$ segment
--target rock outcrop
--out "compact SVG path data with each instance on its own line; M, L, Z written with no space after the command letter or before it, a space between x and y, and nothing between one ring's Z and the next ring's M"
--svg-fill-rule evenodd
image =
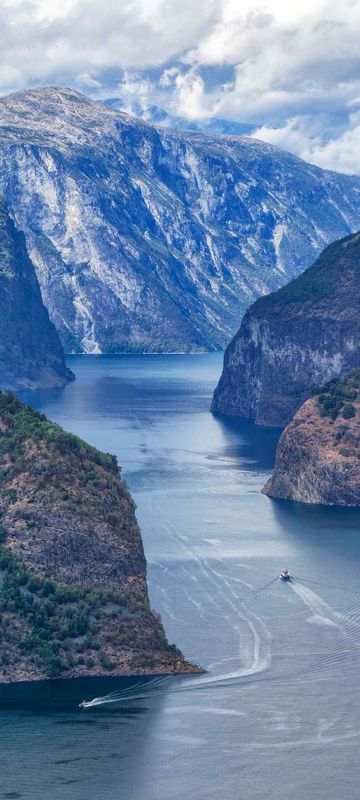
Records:
M353 370L344 380L336 379L328 383L310 399L306 401L282 433L278 445L274 473L262 491L270 497L309 503L342 506L360 506L360 370Z
M20 91L0 100L0 186L16 224L25 233L29 254L34 263L46 307L58 331L66 352L186 351L207 350L224 347L237 328L242 312L259 296L278 288L310 264L326 243L360 227L360 178L324 171L270 145L247 138L173 130L150 124L94 102L70 89L39 88Z
M283 427L310 394L313 387L335 376L344 374L360 363L360 233L335 242L325 249L316 262L301 275L277 292L259 300L246 312L239 331L226 350L222 375L214 395L212 409L214 413L244 417L254 420L257 425Z
M43 303L34 267L28 256L23 233L17 230L2 199L0 197L0 387L10 389L61 386L74 377L66 367L64 353L56 330Z
M150 609L147 589L145 557L132 499L120 475L115 457L98 451L6 393L0 392L0 405L0 682L32 680L48 677L77 677L86 675L168 673L202 671L185 661L179 650L168 643L159 616Z

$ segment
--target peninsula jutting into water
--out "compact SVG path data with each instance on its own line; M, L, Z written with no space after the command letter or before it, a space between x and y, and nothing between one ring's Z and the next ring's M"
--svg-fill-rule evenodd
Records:
M1 581L0 596L1 628L0 653L0 683L60 677L82 677L91 675L173 673L202 671L185 661L180 651L168 642L159 617L150 609L146 580L146 564L133 501L124 482L120 477L116 457L101 452L18 401L11 393L0 393L0 454L2 482L0 492L1 535L0 556Z
M47 682L48 690L33 683L26 700L35 707L25 712L15 708L2 712L1 751L8 768L2 779L3 791L17 791L29 800L48 795L63 799L69 791L79 800L94 796L114 798L120 793L131 800L165 800L186 796L216 800L220 784L225 798L239 798L239 780L243 796L288 800L289 781L279 781L279 774L290 778L296 800L313 797L314 775L318 775L320 800L354 800L360 778L357 758L360 706L358 687L360 583L359 513L348 509L332 509L271 501L259 492L273 470L278 433L236 420L222 420L209 414L212 392L221 371L221 353L201 356L173 356L73 357L67 362L78 378L64 391L43 391L32 396L40 411L100 449L115 451L136 503L148 565L148 583L152 607L161 613L169 641L176 642L189 660L204 665L208 674L177 679L141 694L126 692L121 703L82 711L77 704L129 685L107 679L101 684L82 685L82 681ZM278 579L281 568L288 567L294 580L287 584ZM352 764L344 773L338 765ZM40 704L48 700L47 714ZM65 696L72 702L64 710Z

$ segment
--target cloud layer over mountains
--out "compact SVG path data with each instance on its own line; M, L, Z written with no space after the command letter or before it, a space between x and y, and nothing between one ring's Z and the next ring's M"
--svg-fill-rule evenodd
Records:
M190 0L107 0L101 4L93 0L6 0L0 6L2 41L0 57L0 92L4 94L19 87L50 84L71 85L95 97L120 96L128 105L156 103L171 113L198 120L213 115L256 124L258 136L293 151L322 166L359 173L360 115L360 52L358 44L360 4L351 0L339 4L332 0L307 0L294 4L272 0L209 0L196 4Z

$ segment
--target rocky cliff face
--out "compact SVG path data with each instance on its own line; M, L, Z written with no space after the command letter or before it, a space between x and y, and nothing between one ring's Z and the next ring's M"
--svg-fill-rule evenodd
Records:
M360 363L360 233L334 243L325 249L317 261L298 278L277 292L257 301L246 313L239 331L226 350L222 375L214 395L212 410L216 413L252 418L259 425L284 426L306 398L310 395L312 387L336 375L343 374Z
M57 332L43 304L39 287L34 268L28 256L23 233L17 230L2 199L0 197L0 386L4 388L30 388L62 385L74 376L66 368L64 354Z
M323 387L321 391L305 402L283 432L278 445L274 474L263 489L263 493L275 498L289 499L305 503L345 506L360 506L360 370L353 370L345 380L334 380Z
M18 226L24 231L30 256L35 264L43 298L67 351L86 352L207 350L224 346L236 329L241 314L255 298L279 287L306 267L325 244L360 227L360 178L323 171L271 146L251 139L171 130L154 126L99 104L71 90L44 88L18 92L0 100L0 185Z
M146 567L140 532L135 518L134 505L125 484L120 478L115 457L98 451L16 400L12 395L0 392L0 519L0 682L28 680L59 676L74 677L86 675L187 672L199 669L187 663L175 646L168 644L160 619L149 607L146 579Z

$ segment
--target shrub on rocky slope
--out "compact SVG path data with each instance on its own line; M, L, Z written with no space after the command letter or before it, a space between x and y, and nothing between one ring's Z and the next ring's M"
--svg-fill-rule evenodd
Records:
M59 675L69 677L88 675L186 672L198 669L186 662L175 646L168 643L159 616L151 610L147 593L145 557L133 502L119 471L115 457L97 450L6 393L0 394L0 682L27 680Z

